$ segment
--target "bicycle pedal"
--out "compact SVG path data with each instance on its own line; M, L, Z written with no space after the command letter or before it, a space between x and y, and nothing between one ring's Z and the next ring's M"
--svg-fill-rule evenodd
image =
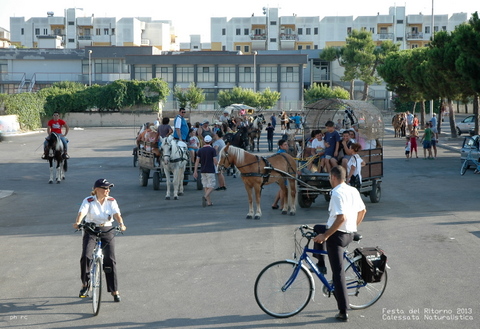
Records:
M107 273L111 273L112 272L112 268L110 267L104 267L104 272Z

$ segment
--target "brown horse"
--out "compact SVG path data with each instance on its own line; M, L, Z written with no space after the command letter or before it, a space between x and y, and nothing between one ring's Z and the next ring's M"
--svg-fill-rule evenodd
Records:
M288 198L288 202L284 202L284 206L282 210L282 214L287 214L289 210L290 215L295 215L296 207L295 208L296 196L296 182L294 178L296 174L297 168L295 160L289 155L285 153L278 153L268 157L260 157L252 154L242 149L230 145L226 145L220 153L219 167L229 168L231 165L235 165L240 172L248 195L249 205L249 210L246 219L260 219L262 214L260 203L262 186L277 182L284 195ZM254 215L253 198L253 190L255 194L257 210ZM286 182L288 178L288 187Z

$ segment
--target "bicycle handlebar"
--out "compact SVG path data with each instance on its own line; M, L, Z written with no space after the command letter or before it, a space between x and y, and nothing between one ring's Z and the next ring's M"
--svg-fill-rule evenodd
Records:
M300 231L303 237L304 237L310 240L311 239L317 236L317 233L312 230L315 230L311 227L305 224L297 228L300 230ZM309 231L306 231L307 230Z
M86 229L95 234L103 233L107 233L113 230L117 231L116 232L116 234L120 233L123 234L123 231L121 231L120 226L112 226L109 230L105 231L100 231L96 229L99 227L92 228L92 225L87 225L90 223L82 223L78 225L79 228L74 232L77 232L83 229L84 230Z

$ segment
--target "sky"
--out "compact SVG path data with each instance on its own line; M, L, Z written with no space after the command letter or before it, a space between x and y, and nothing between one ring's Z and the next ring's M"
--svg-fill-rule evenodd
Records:
M46 17L48 11L53 11L56 16L64 16L64 10L68 8L82 8L87 17L93 14L97 17L150 17L155 20L171 20L174 26L177 37L177 42L189 42L192 34L201 34L201 42L210 42L210 17L238 17L263 16L262 7L279 8L279 16L289 16L293 14L300 16L318 16L322 18L326 16L373 16L378 13L385 15L389 13L389 7L398 6L405 6L407 14L419 14L430 15L432 11L432 2L434 6L434 14L449 14L461 12L467 12L469 19L473 12L480 11L480 5L474 0L457 0L453 1L443 0L409 0L398 2L387 0L342 0L328 1L324 0L306 1L279 0L274 2L264 2L257 0L242 0L238 2L222 0L202 0L166 1L138 0L130 2L107 0L0 0L0 27L10 30L9 17L23 17L27 20L32 17Z

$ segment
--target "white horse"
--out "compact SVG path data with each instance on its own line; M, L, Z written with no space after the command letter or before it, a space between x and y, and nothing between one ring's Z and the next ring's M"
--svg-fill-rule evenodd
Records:
M175 140L171 135L165 138L160 137L162 152L162 161L161 161L164 171L167 185L166 200L170 200L170 173L173 173L173 194L174 200L178 200L178 196L183 194L183 181L185 168L189 158L189 154L187 144L182 141Z

